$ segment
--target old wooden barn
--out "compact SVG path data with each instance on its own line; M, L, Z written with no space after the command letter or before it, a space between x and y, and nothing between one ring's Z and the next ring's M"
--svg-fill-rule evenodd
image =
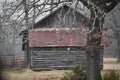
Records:
M25 52L27 56L27 64L30 68L34 70L51 69L67 69L73 67L77 65L81 65L86 66L87 63L85 49L86 51L86 37L87 37L86 33L81 33L88 24L89 19L78 10L77 10L73 8L68 5L64 4L54 11L46 16L34 25L33 29L29 30L22 31L23 35L23 49ZM101 41L102 45L101 43L101 63L100 65L102 69L103 61L103 47L104 41ZM26 42L24 42L26 37L28 37L28 41Z

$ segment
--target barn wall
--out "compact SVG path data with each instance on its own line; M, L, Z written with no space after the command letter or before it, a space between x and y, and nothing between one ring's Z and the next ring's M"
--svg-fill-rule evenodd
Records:
M48 48L35 48L31 49L31 67L33 70L37 70L50 69L64 69L74 67L77 65L81 65L86 67L87 64L85 50L85 46L84 48L80 47L50 47ZM102 69L103 61L103 52L102 54L103 49L101 48L101 63L100 65Z
M83 66L88 67L86 66L87 64L86 55L85 51L85 47L74 47L76 46L72 47L73 46L69 47L68 46L60 47L61 46L53 47L48 46L46 47L31 47L30 50L30 65L33 70L37 70L50 69L63 69L67 68L67 69L75 66L81 64ZM35 24L34 29L41 28L71 28L71 27L75 28L79 28L84 26L85 28L85 25L88 25L88 19L87 19L82 15L76 11L75 12L71 9L70 11L69 8L66 6L63 7L65 8L59 8L58 10L51 14L46 17L37 23ZM103 48L101 48L101 55L100 60L101 58L101 63L100 65L102 69L103 61ZM75 20L74 26L71 26L74 19L75 18L76 22ZM75 17L74 15L75 13Z

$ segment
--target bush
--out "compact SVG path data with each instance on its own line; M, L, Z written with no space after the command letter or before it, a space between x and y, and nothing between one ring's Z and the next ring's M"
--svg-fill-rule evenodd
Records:
M103 76L103 80L120 80L120 74L114 71L112 71L105 73Z
M62 80L86 80L86 69L84 67L80 66L76 66L76 67L72 69L72 72L66 72L63 78L60 79Z

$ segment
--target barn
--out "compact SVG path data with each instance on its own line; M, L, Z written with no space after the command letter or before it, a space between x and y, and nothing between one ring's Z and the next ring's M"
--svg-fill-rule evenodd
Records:
M85 29L89 22L89 19L78 10L71 7L70 6L70 5L65 4L56 9L51 13L46 16L36 23L35 24L33 28L29 30L26 30L22 31L23 37L23 47L22 47L25 52L27 61L27 66L31 68L33 70L53 69L68 69L73 67L77 65L87 66L86 52L86 40L87 36L85 32ZM103 45L102 43L104 42L102 38L101 45L101 49L100 47L101 52L100 57L101 63L100 65L102 70L103 62ZM28 38L27 43L26 40L25 42L26 38Z

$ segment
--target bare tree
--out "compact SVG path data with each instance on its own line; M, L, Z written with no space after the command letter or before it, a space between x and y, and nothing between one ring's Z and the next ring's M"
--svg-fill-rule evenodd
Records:
M104 19L105 13L107 13L111 11L117 4L120 1L118 0L76 0L77 2L80 1L83 5L89 9L91 13L90 17L90 21L88 27L87 36L88 34L87 43L87 48L86 52L88 61L88 76L87 76L89 80L101 80L100 69L100 65L99 67L100 62L100 58L99 60L100 54L100 47L102 31L101 30L103 26ZM70 2L73 0L53 0L55 1L49 0L28 0L21 0L23 1L16 2L16 3L13 8L7 8L10 9L14 9L10 12L9 16L6 21L12 26L14 24L15 29L20 29L22 25L23 26L26 26L27 29L31 29L33 27L31 26L30 26L35 18L36 18L44 13L50 12L50 11L54 9L62 3L66 2ZM15 17L13 18L11 17L15 16L17 11L20 11L17 16L15 19ZM76 3L75 7L77 5ZM33 16L34 14L34 18Z

